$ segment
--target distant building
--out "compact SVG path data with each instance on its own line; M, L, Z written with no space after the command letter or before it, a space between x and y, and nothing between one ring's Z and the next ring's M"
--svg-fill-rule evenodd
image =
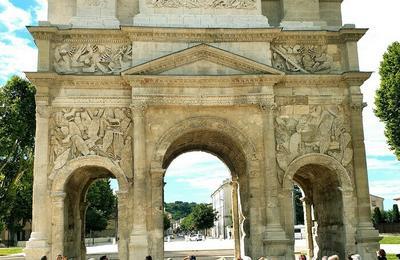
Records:
M223 180L223 184L214 191L211 196L213 209L217 212L217 219L214 223L214 227L212 231L212 236L216 238L221 238L228 239L232 238L232 189L230 179Z
M383 205L384 198L370 194L370 203L371 211L372 213L377 206L382 212L384 210L384 206Z

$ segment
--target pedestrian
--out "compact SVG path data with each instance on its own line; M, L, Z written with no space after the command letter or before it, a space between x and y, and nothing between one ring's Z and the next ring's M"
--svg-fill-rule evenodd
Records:
M386 255L386 253L384 249L380 249L377 253L377 259L380 260L387 260Z
M59 254L58 256L57 254L56 260L63 260L63 258L61 254Z
M361 260L361 256L359 254L355 254L351 256L351 259L354 260Z
M339 259L338 255L333 255L329 257L328 256L328 260L339 260Z
M152 260L152 257L149 255L145 257L145 260Z
M47 256L43 256L42 255L41 260L47 260Z
M193 254L192 257L191 255L189 260L196 260L196 258Z
M299 260L307 260L306 256L304 255L300 255L299 258Z
M100 260L109 260L107 256L105 255L104 255L100 257Z

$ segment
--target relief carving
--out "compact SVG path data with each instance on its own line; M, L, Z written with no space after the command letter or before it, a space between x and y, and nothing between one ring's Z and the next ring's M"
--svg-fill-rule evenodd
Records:
M339 161L347 169L353 158L353 152L351 144L350 126L345 119L345 112L342 106L322 106L318 105L310 108L311 110L310 114L294 116L277 116L276 121L277 161L280 168L285 171L290 163L296 158L307 153L320 153L329 155Z
M130 109L126 108L74 108L72 109L63 109L52 114L52 122L50 142L51 148L50 161L53 165L54 169L59 169L65 165L67 161L83 156L92 155L97 155L107 157L119 164L124 171L127 177L132 177L132 139L131 135L133 126Z
M154 0L149 3L157 8L201 8L210 9L214 8L216 9L221 8L221 9L225 8L236 9L252 9L256 8L256 1L252 0L204 0L200 1L196 0Z
M327 54L326 46L319 45L317 46L310 45L306 46L296 45L293 46L289 45L280 45L276 46L271 46L272 52L272 66L278 69L289 72L297 72L308 73L325 72L330 70L332 66L333 60L331 56Z
M75 44L65 43L60 45L56 46L54 53L54 62L53 64L56 72L64 74L78 73L114 74L118 73L130 67L132 59L132 45L112 45L108 46L99 44Z

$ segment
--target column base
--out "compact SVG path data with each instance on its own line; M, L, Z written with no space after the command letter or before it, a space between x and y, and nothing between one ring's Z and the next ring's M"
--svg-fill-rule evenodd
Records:
M149 254L148 247L148 243L147 238L148 240L147 234L136 234L130 236L129 253L129 259L132 260L143 260Z
M267 259L284 260L292 260L294 257L294 244L293 240L286 238L286 234L283 230L280 225L271 225L266 227L265 238L263 239L264 247L264 254Z
M379 249L380 247L379 241L383 238L379 237L379 232L374 228L370 222L365 222L367 223L360 223L357 228L356 235L356 243L357 251L360 255L362 259L375 259L376 257L376 253Z
M41 259L42 256L47 256L49 259L50 255L50 247L47 241L47 240L42 233L36 232L31 233L31 237L27 243L26 242L26 247L24 248L25 258L27 260L34 260Z

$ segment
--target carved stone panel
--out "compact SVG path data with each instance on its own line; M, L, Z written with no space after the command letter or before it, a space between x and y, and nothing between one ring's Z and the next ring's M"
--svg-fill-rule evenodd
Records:
M148 2L154 7L159 8L196 8L215 9L219 9L217 8L224 9L224 8L231 9L256 9L256 1L252 0L203 0L199 1L195 0L153 0Z
M56 72L64 74L80 74L84 73L103 74L116 74L130 67L132 63L132 47L130 44L124 45L83 44L82 44L63 43L56 46L54 52L54 60L53 65Z
M342 106L329 105L325 106L318 105L310 107L310 113L301 115L279 115L276 117L275 128L276 126L277 161L280 168L285 171L290 163L299 156L309 153L320 153L329 155L333 157L346 167L351 163L353 156L353 150L351 144L350 126L348 120L346 120L346 112Z
M71 109L65 108L52 113L51 122L51 131L50 142L51 148L50 161L53 165L53 169L61 169L69 160L83 156L92 155L97 155L107 157L119 164L129 178L132 176L132 131L133 123L131 117L131 113L129 108L75 108Z
M327 52L327 47L320 45L277 45L275 46L271 46L272 52L272 66L278 69L289 72L309 73L324 72L328 72L331 68L333 63L333 59Z

